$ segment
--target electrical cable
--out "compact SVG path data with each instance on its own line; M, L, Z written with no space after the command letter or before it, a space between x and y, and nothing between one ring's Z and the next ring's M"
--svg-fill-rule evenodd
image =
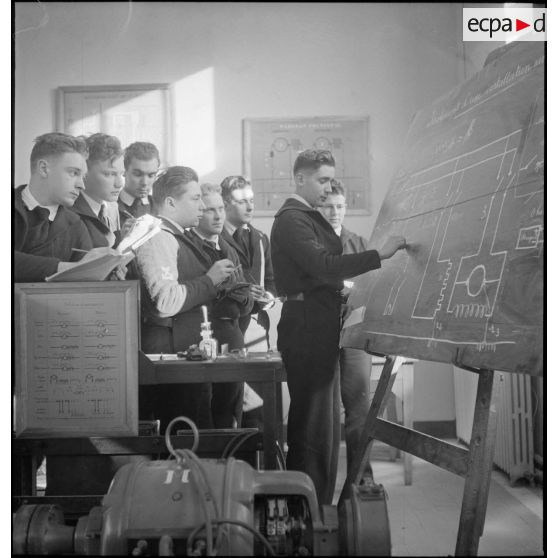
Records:
M165 441L168 451L177 459L178 465L185 468L189 465L194 481L193 485L201 500L205 519L207 552L212 554L213 550L212 543L213 539L211 519L211 512L208 501L212 501L215 509L215 516L218 517L218 508L213 494L207 483L207 479L200 461L194 452L197 448L199 444L199 432L194 422L186 416L178 416L171 420L166 429L165 434ZM174 449L170 437L170 433L173 425L180 421L186 422L192 430L194 435L194 442L191 450L187 449Z
M170 433L173 425L180 421L186 422L189 425L193 432L194 438L194 442L191 451L194 452L197 450L199 443L199 433L198 429L196 425L192 420L185 416L178 416L171 420L167 426L165 433L165 443L169 452L173 455L178 459L176 452L173 447L170 437Z
M222 519L211 522L217 525L222 524L230 524L239 526L244 528L253 534L264 546L270 556L276 556L275 552L267 539L262 534L249 524L239 520L226 519ZM192 544L195 537L205 528L205 524L202 524L192 531L188 537L187 544L187 550L189 556L193 552Z
M236 452L246 441L255 436L259 434L259 431L255 431L251 432L248 432L244 433L240 440L231 448L227 457L233 457Z
M229 451L232 446L235 442L243 437L246 433L241 431L239 433L235 434L235 436L229 440L225 446L221 455L221 459L226 459L229 455Z
M196 491L201 502L206 528L206 547L209 555L213 549L213 540L211 510L209 506L208 498L206 496L207 492L202 485L204 484L204 479L200 473L199 464L190 458L188 454L188 450L177 450L178 456L178 461L180 466L185 467L189 466L193 479L193 486Z
M276 440L275 443L277 451L276 453L276 457L278 465L280 470L286 470L286 460L284 452L278 440Z

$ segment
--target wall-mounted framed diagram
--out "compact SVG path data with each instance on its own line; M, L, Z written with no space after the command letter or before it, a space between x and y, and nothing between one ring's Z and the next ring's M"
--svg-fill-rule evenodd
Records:
M292 175L292 169L297 154L306 149L326 149L331 151L336 161L336 178L342 181L347 191L347 210L349 214L359 214L366 215L371 213L370 155L369 138L369 116L358 117L326 116L325 117L275 118L243 118L242 132L243 142L243 174L250 178L254 189L257 211L273 213L280 208L286 197L295 191Z
M129 436L138 434L138 388L139 294L137 281L100 281L96 282L20 283L14 285L15 394L15 418L16 436L54 437L97 436Z
M74 135L88 135L98 132L103 132L118 137L124 147L135 141L148 141L156 145L161 155L161 167L168 166L173 157L173 141L171 90L169 84L135 84L131 85L71 86L58 88L57 111L57 130Z

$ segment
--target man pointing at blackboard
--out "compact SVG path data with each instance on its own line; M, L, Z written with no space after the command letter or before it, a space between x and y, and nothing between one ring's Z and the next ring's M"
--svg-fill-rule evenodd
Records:
M381 250L369 250L356 254L343 255L341 242L330 225L317 209L331 192L331 182L335 174L335 162L331 152L324 150L305 150L295 160L293 171L296 193L287 199L276 215L271 234L271 254L278 294L285 299L278 327L278 345L287 373L287 381L291 400L288 419L287 436L288 444L287 469L304 471L313 479L319 504L330 504L328 484L336 481L330 471L334 428L339 418L334 416L333 394L335 369L339 347L341 296L344 280L381 267L381 260L389 258L406 245L405 238L398 236L389 237Z

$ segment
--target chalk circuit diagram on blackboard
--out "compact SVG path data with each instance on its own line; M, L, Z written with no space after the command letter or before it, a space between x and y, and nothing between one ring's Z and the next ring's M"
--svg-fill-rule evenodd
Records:
M421 277L410 315L413 319L430 321L429 333L421 338L462 344L481 345L492 348L499 344L514 344L513 340L500 339L500 328L492 320L510 250L503 246L502 216L507 202L526 209L516 218L527 225L518 227L514 241L515 250L532 250L537 258L542 257L544 238L543 224L529 225L530 218L542 214L543 192L540 182L531 182L521 189L516 189L519 176L531 170L541 173L544 163L539 152L532 155L523 153L522 160L515 164L522 130L515 131L468 152L406 177L398 187L402 206L406 207L411 217L402 221L401 234L410 239L420 239L421 249L428 251L428 258ZM407 279L409 256L407 260L391 285L382 314L392 316L403 284ZM477 224L472 231L467 231L469 252L455 255L453 239L460 237L460 229L467 223ZM461 321L469 318L484 321L484 329L477 327L464 333ZM497 184L496 190L489 197L483 194L482 189L487 181ZM456 322L450 318L461 319L457 328L452 327ZM444 204L440 209L435 208L442 199ZM540 118L538 128L544 123Z
M365 308L361 324L345 328L342 345L360 348L367 343L378 352L535 374L541 374L545 232L545 138L544 53L539 45L511 45L492 65L417 114L411 126L402 159L382 206L370 242L371 247L380 247L389 235L403 235L408 243L406 250L383 262L381 270L366 273L356 281L349 303L354 309Z
M244 172L250 177L254 189L256 206L260 210L268 210L277 211L287 197L295 191L292 175L293 165L298 154L305 149L320 149L332 151L336 164L336 177L343 182L347 191L347 209L369 212L370 194L368 140L368 117L358 118L325 117L276 120L272 119L245 119L244 124Z

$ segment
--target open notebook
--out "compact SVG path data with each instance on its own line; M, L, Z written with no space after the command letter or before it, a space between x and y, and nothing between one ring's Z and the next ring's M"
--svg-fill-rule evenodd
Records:
M120 265L126 266L135 256L134 251L140 246L160 231L161 220L150 215L145 215L135 220L131 228L112 253L104 254L88 259L84 259L68 269L58 272L46 278L47 282L68 281L101 281L106 279L114 269Z

